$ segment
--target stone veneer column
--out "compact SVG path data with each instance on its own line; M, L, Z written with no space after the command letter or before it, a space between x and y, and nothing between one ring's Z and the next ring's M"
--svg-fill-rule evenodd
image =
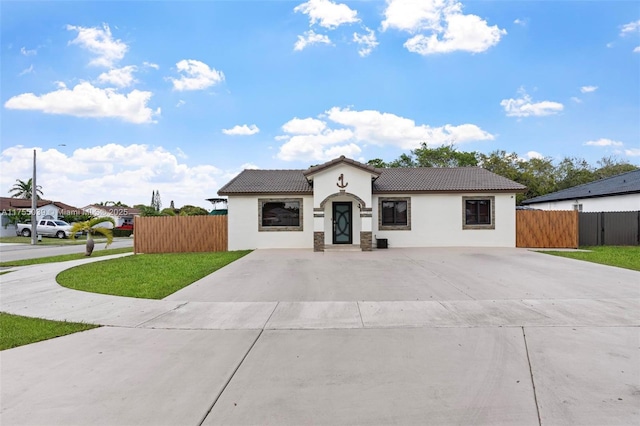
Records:
M313 246L314 248L314 252L324 252L324 244L325 246L324 237L324 232L322 232L314 231L314 242Z
M372 232L370 231L361 231L360 234L360 247L362 251L372 251Z

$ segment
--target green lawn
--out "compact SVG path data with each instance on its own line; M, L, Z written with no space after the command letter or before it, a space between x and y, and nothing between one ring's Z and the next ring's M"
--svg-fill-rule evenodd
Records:
M36 318L31 318L4 313L0 313L0 350L8 349L36 342L66 335L81 331L88 330L97 327L96 325L54 321Z
M80 253L46 257L30 259L0 262L0 266L23 266L46 263L62 262L71 260L86 259L84 252ZM133 251L133 247L127 247L123 248L113 249L95 250L91 257L98 257L123 253L128 253Z
M640 271L640 246L596 246L592 247L580 247L589 252L558 251L548 250L542 251L544 253L581 260Z
M98 293L139 298L161 299L181 289L249 253L251 251L166 254L141 254L82 265L63 271L57 276L57 280L60 285L73 289Z

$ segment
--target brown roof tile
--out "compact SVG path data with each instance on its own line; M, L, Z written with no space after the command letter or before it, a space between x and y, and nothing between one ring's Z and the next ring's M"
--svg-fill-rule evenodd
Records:
M340 163L346 163L350 165L371 172L374 176L379 176L382 170L374 167L370 165L358 162L358 161L347 158L344 156L340 157L332 160L322 164L311 167L304 172L304 176L309 176Z
M475 167L462 167L458 168L392 168L384 169L383 173L373 182L373 193L398 192L448 192L471 191L524 191L526 187L518 183L481 168Z
M312 194L312 188L305 177L302 170L254 170L252 169L243 171L218 191L218 195L230 195L267 193L288 194Z
M373 183L372 193L407 192L461 192L498 191L523 192L527 187L481 168L473 167L463 168L399 168L377 169L381 174ZM313 189L306 179L304 170L245 170L224 186L217 192L220 195L261 194L271 193L278 194L294 193L299 194L312 194Z

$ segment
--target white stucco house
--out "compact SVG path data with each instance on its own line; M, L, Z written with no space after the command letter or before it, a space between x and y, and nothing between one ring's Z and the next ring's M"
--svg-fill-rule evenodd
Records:
M376 241L385 239L389 247L474 246L515 247L515 194L527 190L524 186L483 169L474 167L456 168L398 168L380 169L343 157L303 170L245 170L220 189L217 194L228 197L228 250L267 248L312 248L316 251L323 251L327 248L350 246L365 251L378 247Z
M31 199L26 199L6 197L0 197L0 237L16 236L15 225L11 224L11 217L18 212L23 212L26 214L31 214ZM53 218L55 221L64 215L77 215L83 213L83 210L58 201L44 200L37 200L36 214L37 218Z
M640 169L611 177L580 185L523 201L523 205L542 210L576 210L586 212L640 211Z
M109 217L113 219L117 227L121 227L126 225L133 226L134 218L141 215L140 210L135 208L107 205L109 206L99 205L89 205L81 208L87 213L95 217ZM104 226L111 227L112 225L108 224L102 224L99 226Z

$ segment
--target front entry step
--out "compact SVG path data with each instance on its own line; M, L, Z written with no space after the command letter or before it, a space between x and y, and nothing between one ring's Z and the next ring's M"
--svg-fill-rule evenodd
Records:
M324 250L326 252L351 252L362 251L360 245L352 244L336 244L332 245L325 245Z

